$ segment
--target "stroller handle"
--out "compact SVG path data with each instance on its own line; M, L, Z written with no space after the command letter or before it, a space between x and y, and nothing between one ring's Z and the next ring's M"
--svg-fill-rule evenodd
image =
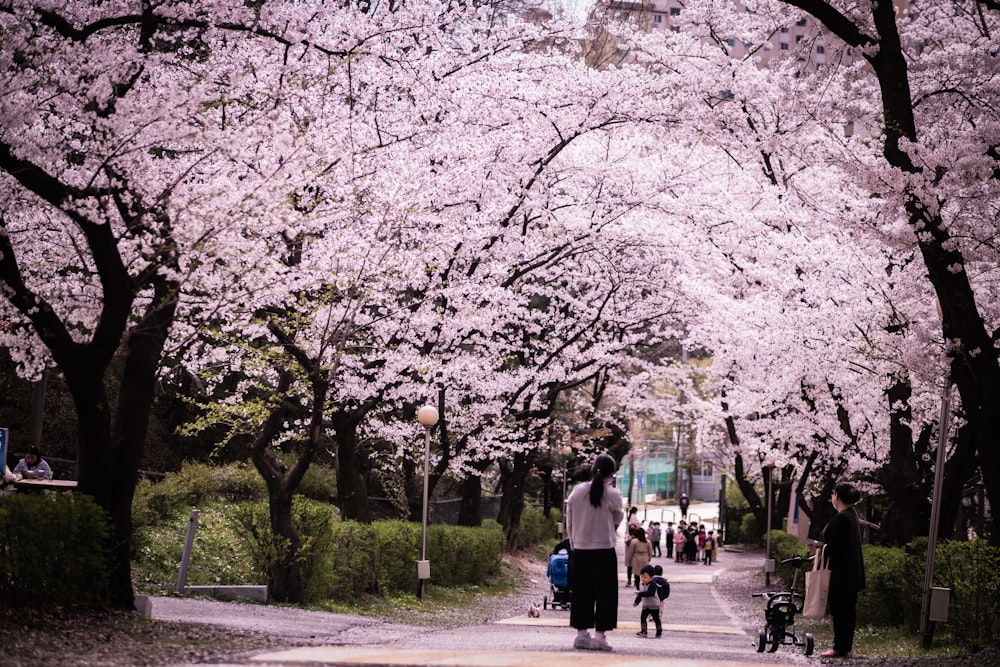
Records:
M779 561L784 565L787 564L792 564L799 565L803 563L810 563L814 561L815 556L804 557L800 556L795 556L790 558Z

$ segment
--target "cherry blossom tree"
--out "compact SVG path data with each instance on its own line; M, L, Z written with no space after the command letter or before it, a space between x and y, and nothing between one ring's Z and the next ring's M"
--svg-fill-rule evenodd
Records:
M414 4L365 14L349 6L320 13L313 7L276 2L237 8L206 3L163 3L136 13L102 3L53 8L46 3L14 2L2 4L4 97L1 108L0 175L4 181L0 268L5 294L3 343L29 378L51 362L66 376L79 416L79 474L81 491L92 494L111 514L115 527L112 603L131 606L132 591L129 573L130 509L160 355L176 320L187 325L173 334L184 341L240 303L256 313L262 303L253 297L275 281L296 281L287 269L302 233L294 224L309 206L315 176L338 168L342 151L294 143L306 126L329 127L343 121L376 137L361 149L399 142L405 133L380 126L380 102L405 97L406 91L385 83L393 71L406 71L415 55L430 54L442 75L456 66L438 53L440 26L449 22L438 6ZM125 357L119 395L113 399L104 393L111 359L118 352ZM357 197L350 178L344 177L326 201ZM489 8L454 8L457 14L485 15ZM469 41L476 32L453 31L448 38ZM381 72L355 78L369 64L380 64ZM316 84L328 97L309 96L306 83ZM280 247L283 266L266 253Z

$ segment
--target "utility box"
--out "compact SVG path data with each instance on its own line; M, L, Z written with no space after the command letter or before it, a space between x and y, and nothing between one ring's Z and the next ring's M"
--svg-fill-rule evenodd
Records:
M775 572L776 566L775 559L766 559L765 562L764 572L768 574Z
M430 564L429 560L417 560L417 568L418 580L425 580L430 578Z
M948 611L951 589L938 587L930 587L930 597L928 615L928 620L936 622L947 622L948 618Z

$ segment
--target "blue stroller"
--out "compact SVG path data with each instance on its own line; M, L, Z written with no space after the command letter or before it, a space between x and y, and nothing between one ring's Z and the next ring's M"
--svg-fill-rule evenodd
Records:
M557 553L550 554L546 575L550 580L551 606L554 610L557 606L563 609L570 609L569 562L569 555L567 549L559 549ZM550 603L549 597L544 597L543 602L543 608L548 608Z

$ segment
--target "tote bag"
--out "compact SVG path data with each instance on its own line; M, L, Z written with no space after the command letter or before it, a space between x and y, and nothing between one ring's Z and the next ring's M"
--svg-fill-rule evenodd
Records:
M802 618L819 619L826 617L831 573L825 561L825 545L815 555L812 570L805 572L805 596L803 605Z

